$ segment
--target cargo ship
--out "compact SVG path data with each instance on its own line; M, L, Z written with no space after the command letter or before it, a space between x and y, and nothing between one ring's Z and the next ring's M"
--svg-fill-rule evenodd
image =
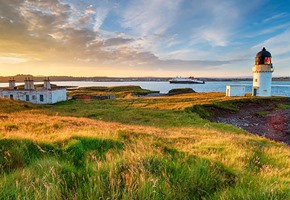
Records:
M202 80L199 80L191 76L187 78L179 77L169 80L169 83L176 84L202 84L206 83Z

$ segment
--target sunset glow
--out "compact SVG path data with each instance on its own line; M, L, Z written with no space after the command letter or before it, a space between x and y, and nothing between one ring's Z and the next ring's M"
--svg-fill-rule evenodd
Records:
M272 61L276 70L274 76L290 76L289 68L290 58L290 2L269 0L265 1L256 0L246 3L240 0L201 1L189 0L150 0L146 1L136 0L121 1L117 0L19 0L0 0L0 76L8 76L18 74L48 75L91 76L189 76L189 75L207 77L251 76L256 52L265 46L272 54Z

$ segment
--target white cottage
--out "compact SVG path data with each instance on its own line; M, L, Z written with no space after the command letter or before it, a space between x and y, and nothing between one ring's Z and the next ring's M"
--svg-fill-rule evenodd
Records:
M23 101L30 102L36 104L53 104L58 102L65 101L67 100L66 89L65 87L60 87L53 85L50 84L50 82L49 78L45 79L43 85L34 85L34 81L30 78L26 78L24 84L24 86L16 86L15 81L16 80L9 80L9 87L0 89L0 97L4 98L8 98Z

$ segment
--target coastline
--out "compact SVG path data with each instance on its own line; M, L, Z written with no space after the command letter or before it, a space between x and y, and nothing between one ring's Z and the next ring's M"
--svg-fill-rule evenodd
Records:
M62 76L49 76L50 80L53 81L83 81L104 82L155 82L167 82L173 78L175 77L84 77ZM232 82L237 81L251 81L254 79L251 77L218 77L214 78L208 77L196 77L200 80L202 80L206 82L210 81L211 82L219 82L228 81ZM34 81L38 82L43 81L43 79L48 76L42 76L22 75L17 75L13 76L0 76L0 83L5 83L9 81L10 79L14 79L17 82L23 82L23 80L27 77L29 77L34 79ZM290 81L290 77L273 77L272 81Z

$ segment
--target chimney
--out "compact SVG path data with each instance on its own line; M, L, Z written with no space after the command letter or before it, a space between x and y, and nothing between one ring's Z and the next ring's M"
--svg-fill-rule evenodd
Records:
M24 88L25 90L29 90L30 88L30 80L27 78L25 78L24 83Z
M9 88L10 90L14 90L16 86L14 78L12 79L10 79L9 82Z
M50 81L48 76L46 79L45 77L44 84L44 89L49 90L51 90L51 86Z
M28 77L29 78L25 78L25 79L24 83L25 81L24 89L27 90L34 90L35 89L34 85L34 81Z
M32 79L29 80L30 88L32 90L34 90L35 89L34 84L34 80Z

